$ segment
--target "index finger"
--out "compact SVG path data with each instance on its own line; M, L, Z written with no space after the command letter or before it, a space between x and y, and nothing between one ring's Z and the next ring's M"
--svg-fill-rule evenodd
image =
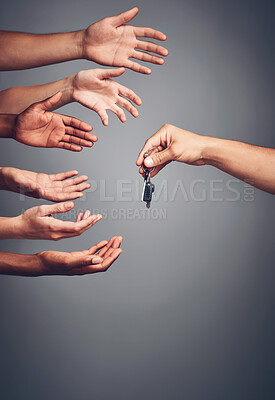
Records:
M161 138L159 134L157 133L147 139L143 147L138 156L136 163L137 166L141 166L143 164L144 158L144 153L153 147L157 147L157 150L160 151L162 150L161 143Z

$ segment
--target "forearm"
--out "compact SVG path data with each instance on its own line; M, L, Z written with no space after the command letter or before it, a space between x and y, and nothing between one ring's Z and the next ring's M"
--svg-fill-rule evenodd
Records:
M54 110L72 101L72 84L74 76L71 76L66 78L53 82L41 85L32 86L24 87L15 87L4 90L0 92L0 113L19 114L32 104L44 100L49 97L50 97L61 90L63 94L61 99L54 108Z
M83 35L83 31L70 32L66 33L46 34L33 34L18 32L0 31L0 70L18 70L36 67L82 58Z
M275 194L275 149L251 145L242 142L213 138L208 138L203 153L203 158L206 163L226 172L244 181L248 182L252 185L258 188L273 194Z
M0 114L0 138L13 138L14 131L16 118L17 115L14 114ZM0 112L1 113L1 109Z
M25 276L38 276L43 275L43 268L38 254L30 255L23 255L12 253L4 252L0 252L0 274L10 275Z
M0 240L3 239L22 239L26 236L24 230L21 225L20 216L16 217L0 217Z
M6 183L5 176L5 172L4 174L5 168L6 167L0 167L0 190L8 190L8 187Z

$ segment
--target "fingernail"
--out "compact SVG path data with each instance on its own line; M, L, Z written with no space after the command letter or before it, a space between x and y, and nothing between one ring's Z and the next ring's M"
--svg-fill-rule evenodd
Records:
M74 203L73 202L69 202L66 204L66 208L68 208L68 209L73 207L74 205Z
M92 264L99 264L104 260L100 257L94 257L92 260Z
M145 159L144 164L148 167L152 167L153 165L153 159L150 157L149 157Z

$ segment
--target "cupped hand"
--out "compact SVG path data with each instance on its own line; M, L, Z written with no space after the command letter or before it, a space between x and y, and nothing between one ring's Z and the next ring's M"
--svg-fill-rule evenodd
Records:
M151 38L163 41L166 40L166 35L154 29L145 27L136 27L125 24L131 21L138 14L139 8L135 7L130 10L115 16L105 18L91 25L84 31L83 42L83 57L103 65L125 67L141 73L148 74L152 73L150 69L135 62L129 59L131 58L156 64L163 64L165 60L161 57L169 55L167 49L152 42L137 39L139 38ZM154 52L157 56L149 54Z
M121 236L116 236L107 241L101 241L87 250L68 253L55 251L47 251L36 254L39 260L40 267L37 275L83 275L106 271L119 256L122 252L120 246L123 239Z
M141 99L133 91L109 78L121 76L125 72L125 68L119 68L117 69L97 69L82 71L76 74L73 80L73 85L72 96L74 100L91 109L98 113L104 125L108 126L108 116L106 110L108 109L115 113L123 123L127 120L124 112L118 105L124 108L136 118L139 114L136 108L131 102L132 101L137 105L141 105Z
M59 92L42 102L34 103L23 112L17 116L15 124L14 135L14 139L24 144L35 147L56 148L60 148L72 151L81 151L83 147L93 147L93 142L97 142L97 137L90 133L92 127L88 124L75 118L47 111L59 103L63 93Z
M99 214L90 216L90 211L85 212L85 219L82 215L80 219L79 215L76 222L59 220L53 217L52 214L70 212L74 206L74 202L66 202L52 205L44 205L32 208L27 210L18 217L17 227L17 231L21 232L20 238L25 239L39 239L58 240L78 236L97 223L103 216Z
M72 200L83 197L83 191L90 188L90 184L86 182L89 178L85 175L77 176L79 171L71 171L48 175L48 174L32 172L11 167L5 167L1 170L3 179L8 190L24 194L30 197L37 198L43 198L47 200L58 202L61 201Z
M139 172L144 175L142 164L144 163L145 167L149 168L156 167L149 176L154 177L159 171L172 161L178 161L193 165L204 165L205 162L202 156L202 151L206 138L206 137L181 129L169 124L165 124L163 127L146 141L138 157L136 164L140 167ZM151 155L144 159L144 153L155 146L157 151L156 151Z

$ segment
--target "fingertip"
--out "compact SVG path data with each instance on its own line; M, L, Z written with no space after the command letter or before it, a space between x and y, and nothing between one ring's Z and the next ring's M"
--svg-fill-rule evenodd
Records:
M65 202L65 207L68 209L72 209L74 206L74 202L70 201L66 203Z
M146 68L146 74L150 75L152 72L152 70L148 68L147 70Z

